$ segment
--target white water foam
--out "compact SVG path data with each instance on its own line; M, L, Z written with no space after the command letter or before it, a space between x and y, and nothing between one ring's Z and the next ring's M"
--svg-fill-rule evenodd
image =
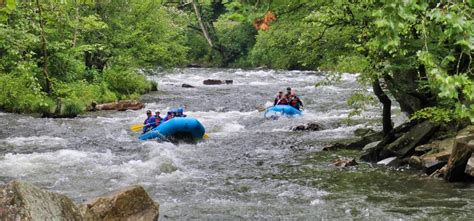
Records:
M68 142L66 139L58 137L44 136L32 136L30 137L10 137L5 139L4 142L11 145L18 146L58 146L63 147L67 146Z

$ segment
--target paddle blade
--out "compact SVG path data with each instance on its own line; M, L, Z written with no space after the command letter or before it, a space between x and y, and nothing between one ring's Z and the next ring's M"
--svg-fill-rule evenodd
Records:
M134 124L136 125L133 125L129 128L133 131L139 131L145 126L142 124Z
M209 140L209 135L207 133L203 135L203 139L207 140L208 138Z

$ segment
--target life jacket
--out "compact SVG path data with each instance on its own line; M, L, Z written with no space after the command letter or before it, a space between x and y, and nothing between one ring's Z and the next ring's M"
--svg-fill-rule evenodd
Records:
M163 119L162 118L158 116L159 117L155 117L155 122L157 127L160 123L161 123Z
M144 122L144 124L154 125L155 123L155 117L153 116L151 116L147 118Z
M280 96L278 95L274 100L274 105L277 105L280 100L281 98L282 100L282 96Z
M280 98L282 99L278 100L277 105L288 105L289 104L288 99L284 98Z
M300 109L300 105L302 105L302 103L300 99L296 95L294 96L290 99L289 104L290 106L294 107L299 110Z

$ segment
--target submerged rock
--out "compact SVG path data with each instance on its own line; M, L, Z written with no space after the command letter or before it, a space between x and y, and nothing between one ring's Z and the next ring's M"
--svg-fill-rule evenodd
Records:
M299 125L291 128L292 131L318 131L322 129L322 128L319 124L315 123L310 123L303 125Z
M416 146L422 144L430 139L431 135L434 133L438 126L438 125L432 123L428 121L419 124L415 126L408 132L390 144L386 146L385 151L382 151L381 155L393 156L397 156L400 158L406 157L409 153L413 151Z
M332 165L336 167L341 167L339 168L354 166L358 165L358 164L354 158L350 159L337 159L332 162Z
M83 220L78 208L69 198L64 195L43 190L29 184L17 181L13 181L5 185L0 187L0 220Z
M465 172L468 162L471 157L474 150L474 126L472 125L460 131L457 135L455 139L455 144L453 148L452 153L449 159L447 166L446 173L444 177L447 181L451 182L458 181L463 181L469 178L469 177Z
M341 149L352 149L361 150L363 149L370 144L378 144L383 137L381 132L377 132L363 137L362 138L350 143L346 144L340 143L336 143L329 146L324 147L323 150L325 151Z
M226 80L222 81L224 80L214 79L206 79L208 80L204 80L203 83L205 85L212 85L229 84L233 84L233 80Z
M403 159L408 157L413 153L416 146L426 143L437 129L439 126L428 121L423 122L418 124L411 122L403 124L396 128L386 136L382 140L379 144L373 148L367 150L362 153L361 158L366 161L376 162L386 158L396 156L400 159Z
M359 128L354 131L354 135L360 137L366 136L366 135L375 133L375 131L373 129L369 128Z
M116 220L139 221L158 220L159 212L159 204L156 203L151 199L142 186L132 186L104 195L82 205L81 208L85 218L91 220Z
M416 147L415 150L425 149L430 149L430 151L426 153L421 156L421 166L426 174L430 175L447 164L451 154L454 144L454 138L448 138L440 141L435 141L429 144L423 145L423 148Z

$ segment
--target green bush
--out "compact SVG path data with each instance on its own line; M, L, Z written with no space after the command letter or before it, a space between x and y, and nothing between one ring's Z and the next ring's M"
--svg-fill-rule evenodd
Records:
M116 92L117 96L121 98L135 94L142 94L146 92L151 90L152 85L144 76L139 74L134 71L129 69L121 70L111 69L105 70L105 80L108 85L112 91Z
M17 75L10 75L0 74L0 108L10 112L25 113L30 113L37 112L41 110L49 108L51 104L50 102L47 102L47 98L45 93L41 91L41 87L39 84L37 79L32 75L28 73L21 73Z
M75 117L79 114L83 113L85 110L85 104L79 98L75 97L76 98L68 98L63 100L62 103L62 108L60 114L64 117Z

